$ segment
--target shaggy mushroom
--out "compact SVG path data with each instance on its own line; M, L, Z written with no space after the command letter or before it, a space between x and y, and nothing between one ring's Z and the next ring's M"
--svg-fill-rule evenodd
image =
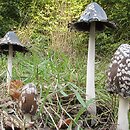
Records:
M89 33L88 53L87 69L87 73L86 90L86 100L94 99L95 101L95 32L98 31L102 31L106 28L105 27L113 28L112 29L116 28L115 24L114 23L109 21L105 12L100 5L99 5L95 2L93 2L88 5L78 21L74 23L71 24L72 28L74 27L75 28L80 31L88 31ZM94 102L87 108L90 113L94 115L96 115L96 103Z
M130 88L130 45L126 44L121 44L115 53L111 61L111 63L108 70L107 86L107 90L111 93L114 93L119 94L119 100L118 117L117 126L117 130L129 130L128 114L129 106Z
M16 51L26 53L24 52L28 52L27 48L23 45L22 45L16 35L13 31L9 31L1 40L0 38L0 53L3 54L8 55L8 61L7 65L8 63L7 74L7 79L8 89L8 93L9 93L11 78L12 80L12 65L13 57Z
M26 84L25 86L23 86L21 94L19 98L19 106L24 115L24 118L26 122L31 122L31 118L34 114L35 115L36 112L38 107L37 94L37 90L36 86L32 83L30 83Z

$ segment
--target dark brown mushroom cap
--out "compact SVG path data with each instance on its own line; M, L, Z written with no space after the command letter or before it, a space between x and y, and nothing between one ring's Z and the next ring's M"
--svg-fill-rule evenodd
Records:
M89 31L90 29L90 24L93 22L97 23L96 24L96 29L97 31L101 31L105 29L105 27L108 27L114 29L116 28L116 26L114 22L109 21L105 12L102 8L103 7L99 6L96 2L92 2L94 3L91 3L87 6L85 10L78 21L74 23L72 23L72 27L73 25L77 30L82 31Z
M14 32L13 31L9 31L1 40L0 38L0 53L7 54L8 54L9 46L9 44L13 45L13 51L15 52L16 51L26 53L24 52L28 52L28 50L25 46L21 44L18 38Z
M130 95L130 45L126 44L122 44L122 46L121 44L115 53L111 61L111 63L108 70L107 86L107 90L111 93L115 93L120 95L125 98L129 97Z
M23 86L21 94L19 98L19 106L23 113L25 114L29 114L34 115L36 113L38 106L37 95L37 91L36 86L32 83L28 83L30 84L25 84L27 85Z

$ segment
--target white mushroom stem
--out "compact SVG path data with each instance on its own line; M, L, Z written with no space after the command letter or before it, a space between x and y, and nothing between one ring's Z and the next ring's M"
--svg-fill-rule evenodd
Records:
M95 99L95 22L92 22L90 28L89 38L88 53L87 69L87 75L86 90L86 100ZM94 101L88 108L88 110L91 114L96 115L96 104Z
M30 123L31 121L31 115L29 114L24 114L24 119L25 123Z
M8 61L7 75L7 77L8 91L9 94L10 84L12 77L12 66L13 52L13 45L9 44L9 48Z
M129 130L128 113L129 107L129 103L128 99L122 98L124 97L119 96L119 104L118 115L117 130Z

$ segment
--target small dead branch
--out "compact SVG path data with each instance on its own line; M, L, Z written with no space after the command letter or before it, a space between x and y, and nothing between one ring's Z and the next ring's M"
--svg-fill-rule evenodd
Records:
M25 129L30 127L34 124L31 124L27 123L29 124L26 123L25 125L24 121L19 118L17 118L19 117L15 115L11 115L6 112L7 111L0 110L1 116L1 126L4 128L1 130L4 130L5 127L9 127L13 129L16 128L20 128L21 130L25 130Z

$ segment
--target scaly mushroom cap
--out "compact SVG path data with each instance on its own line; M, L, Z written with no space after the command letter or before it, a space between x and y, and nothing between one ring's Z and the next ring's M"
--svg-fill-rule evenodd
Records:
M126 44L123 44L119 46L119 47L115 53L111 61L111 63L108 70L107 88L108 91L112 93L116 93L120 95L125 98L129 97L130 95L130 45Z
M74 23L71 24L78 30L81 31L90 31L90 23L95 22L96 24L96 30L101 31L105 29L105 27L108 27L114 29L116 28L116 26L114 22L109 21L105 12L100 5L99 5L95 2L90 3L88 6L87 6L85 10L78 21Z
M19 98L19 106L22 111L24 114L28 114L35 115L36 112L38 107L37 95L37 91L36 86L32 83L28 83L30 84L25 84L27 85L23 86L21 94Z
M21 44L18 38L14 32L12 31L10 31L7 33L6 34L1 40L0 38L0 54L3 53L4 54L8 54L9 49L9 45L10 43L13 47L13 52L15 52L16 51L25 53L29 51L28 50L23 44Z

